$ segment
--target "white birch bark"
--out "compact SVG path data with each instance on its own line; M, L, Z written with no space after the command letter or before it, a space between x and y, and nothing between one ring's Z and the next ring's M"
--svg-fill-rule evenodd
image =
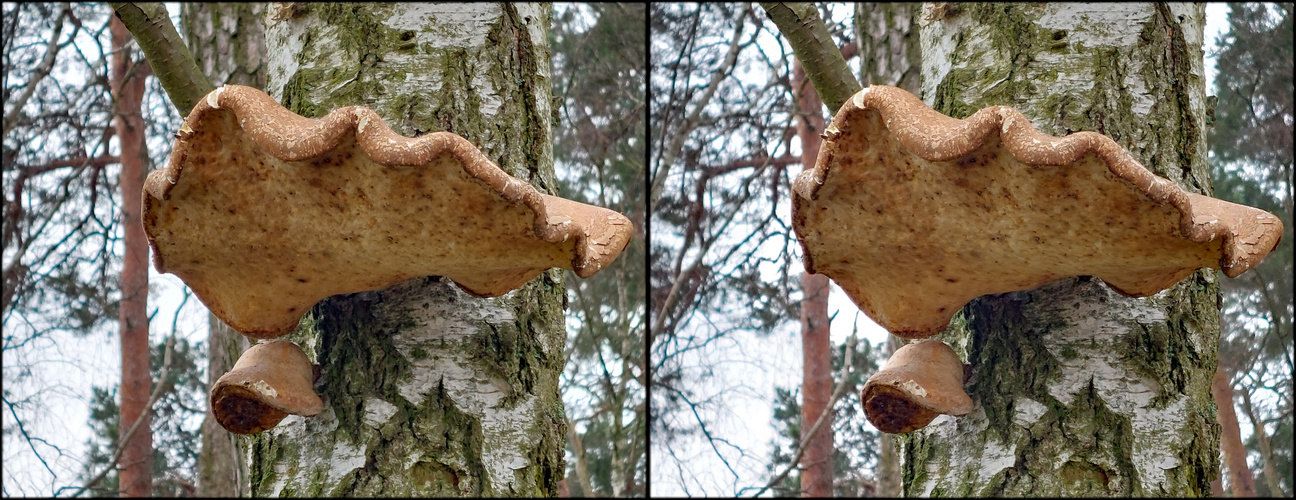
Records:
M552 269L515 292L493 299L474 298L440 277L419 278L378 291L333 297L317 305L290 337L323 367L318 389L327 409L312 419L290 416L275 428L253 438L249 459L254 496L554 496L564 472L563 447L566 421L558 389L565 335L562 306L563 276ZM511 174L551 193L553 188L548 35L549 4L276 4L266 18L269 61L268 92L290 109L307 116L320 116L339 106L362 104L375 110L399 133L410 136L446 129L464 136Z
M1216 275L1208 270L1197 273L1167 291L1144 299L1122 297L1091 277L1065 279L1028 291L984 297L968 305L943 336L975 370L967 388L977 405L973 413L960 419L941 417L904 440L903 461L905 496L1201 496L1209 494L1209 482L1218 475L1218 431L1210 390L1219 331ZM1151 170L1196 193L1211 191L1205 156L1205 114L1201 48L1204 11L1200 4L926 4L922 18L923 98L937 110L961 118L986 105L1009 105L1025 113L1042 132L1060 136L1080 130L1095 130L1111 136Z

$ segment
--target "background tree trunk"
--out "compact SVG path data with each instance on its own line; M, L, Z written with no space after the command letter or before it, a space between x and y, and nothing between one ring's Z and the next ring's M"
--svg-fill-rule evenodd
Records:
M900 87L917 95L920 90L921 76L921 50L919 44L919 29L915 21L922 7L922 3L856 3L854 21L855 34L861 62L860 82L865 86L879 84Z
M802 423L802 433L808 432L824 411L828 411L833 389L832 356L828 311L829 279L823 275L802 273L803 299L801 305L802 341L803 348ZM808 439L801 461L801 493L803 497L831 497L833 493L833 453L834 447L833 416L829 415L814 436L801 436L802 440ZM813 165L818 154L821 141L820 135L824 129L823 105L814 87L806 77L804 69L799 62L794 63L793 78L793 90L797 98L800 117L796 126L802 149L801 161L805 165Z
M1230 478L1230 491L1232 497L1256 497L1255 483L1246 461L1246 449L1241 439L1239 426L1233 403L1233 391L1229 376L1221 366L1216 372L1212 381L1212 393L1217 408L1218 420L1221 426L1221 450Z
M1152 298L1124 298L1092 277L1068 278L1027 291L988 296L971 302L943 336L975 369L967 388L977 404L971 415L957 419L943 417L905 439L903 461L905 495L943 496L1205 496L1218 472L1218 428L1209 384L1216 367L1219 295L1215 272L1204 269ZM988 105L1009 105L1023 112L1040 131L1057 136L1092 129L1112 137L1149 169L1193 192L1209 193L1211 186L1206 162L1202 38L1204 12L1201 4L926 4L922 17L923 97L936 110L961 119Z
M377 291L332 297L315 306L289 338L323 367L318 388L327 408L311 420L290 416L277 427L252 438L249 462L252 495L296 496L555 496L565 470L563 444L567 424L558 388L564 350L563 280L560 271L551 269L518 290L497 299L474 298L441 277L418 278ZM408 136L443 130L463 135L508 172L546 192L553 192L548 34L550 7L546 4L281 4L272 7L265 26L269 59L268 92L294 112L313 118L345 105L365 105L376 111L399 133Z
M152 440L148 402L151 390L149 331L147 307L148 285L148 248L141 219L142 192L148 158L143 117L141 111L147 63L131 60L131 34L122 22L114 17L109 24L114 51L112 59L112 86L116 105L115 128L120 147L122 169L119 182L122 193L122 227L124 235L124 253L119 310L122 362L120 430L123 435L138 419L144 421L125 446L119 464L119 487L123 496L152 496Z
M237 84L263 89L266 81L266 62L264 30L261 19L266 9L266 3L181 3L181 29L186 43L198 66L214 85ZM238 437L222 428L214 419L208 407L201 430L202 448L199 456L198 495L204 497L238 497L247 495L247 464ZM250 347L248 339L220 321L215 315L209 313L208 362L208 391L220 376L229 371L242 352Z

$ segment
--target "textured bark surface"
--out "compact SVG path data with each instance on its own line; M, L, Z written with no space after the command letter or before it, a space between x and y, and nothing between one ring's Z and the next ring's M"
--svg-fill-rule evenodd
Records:
M564 473L563 448L567 422L558 390L564 342L563 275L551 269L515 292L493 299L474 298L440 277L418 278L378 291L332 297L318 304L289 336L323 369L317 388L325 403L325 411L311 420L289 415L278 427L252 438L249 461L252 496L555 496ZM549 5L513 4L278 4L267 14L268 92L295 113L316 118L341 105L364 105L376 111L399 133L408 136L444 130L466 137L508 172L551 194L555 185L552 167L548 35Z
M267 78L265 37L262 18L268 7L266 3L181 3L181 28L188 48L198 66L216 87L226 84L240 84L264 90Z
M943 416L905 439L902 464L905 496L1205 496L1218 472L1218 435L1210 386L1216 366L1219 294L1214 271L1199 271L1164 292L1140 300L1121 296L1090 277L1064 279L1032 290L984 297L971 302L939 338L952 344L975 369L967 388L978 406L960 420ZM1147 168L1192 192L1209 194L1201 49L1204 14L1201 5L1165 4L975 4L928 4L922 13L923 97L936 110L960 119L988 105L1009 105L1026 114L1040 131L1057 136L1085 129L1112 137Z
M809 431L823 412L828 411L833 389L832 356L828 311L829 279L823 275L802 273L803 298L801 305L802 344L803 348L802 422L801 427L803 433ZM819 498L832 496L834 475L833 466L834 437L833 416L829 415L814 436L808 436L801 462L801 493L802 497ZM818 154L825 123L822 103L814 87L807 78L803 67L799 61L794 64L793 77L793 91L796 96L800 115L796 125L797 133L801 141L803 165L813 164Z
M916 19L921 10L922 3L862 3L855 3L854 25L861 66L860 82L865 86L877 84L900 87L916 95L920 93L921 65L921 50L919 44L919 30Z
M261 18L268 6L263 3L182 3L180 28L187 46L197 65L212 83L217 86L229 83L245 85L263 89L267 79L264 29ZM243 440L219 426L208 407L201 430L202 446L199 457L198 495L204 497L233 497L246 496L248 475ZM212 387L219 377L230 370L240 355L249 348L249 340L209 313L208 364L208 388Z
M1246 449L1241 439L1239 425L1233 403L1233 390L1226 372L1222 367L1215 374L1212 381L1212 392L1217 409L1218 419L1221 426L1221 450L1230 480L1230 491L1232 497L1256 497L1254 477L1246 464Z
M120 146L121 170L120 178L124 256L120 283L121 293L119 308L122 366L120 419L119 432L123 434L141 418L143 422L124 448L119 463L119 486L123 496L152 496L152 436L149 423L151 419L147 405L151 391L149 324L147 309L148 285L148 249L141 218L143 184L148 160L141 109L145 85L144 61L132 61L130 46L131 34L121 21L113 18L110 29L114 51L112 63L112 81L116 112L115 129Z

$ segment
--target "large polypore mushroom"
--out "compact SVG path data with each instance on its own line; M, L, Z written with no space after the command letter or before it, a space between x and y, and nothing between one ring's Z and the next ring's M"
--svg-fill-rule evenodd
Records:
M1201 267L1214 267L1233 278L1253 266L1274 249L1283 231L1280 219L1267 212L1192 193L1148 171L1110 138L1094 132L1079 132L1060 139L1039 133L1022 114L1008 107L988 107L963 120L941 115L901 88L872 85L844 104L828 128L815 166L796 178L792 223L803 249L806 270L831 277L865 313L896 336L921 339L944 330L954 313L976 296L1028 289L1066 276L1093 275L1128 296L1149 296L1169 287Z
M260 90L229 84L212 92L191 111L179 133L168 167L147 177L143 217L157 270L177 274L216 315L242 334L257 338L271 338L292 330L304 312L326 296L376 289L418 276L444 275L475 296L495 296L510 292L550 267L563 267L587 278L611 262L627 245L632 228L627 218L613 211L543 194L524 181L511 177L462 137L443 131L412 139L396 135L376 113L364 107L342 107L317 120L294 115Z
M793 201L793 225L803 249L806 270L830 276L866 314L895 335L920 339L942 331L960 308L977 296L1027 289L1068 276L1095 275L1122 294L1147 297L1169 287L1201 267L1213 267L1233 278L1252 267L1277 246L1283 230L1279 218L1263 211L1192 193L1148 171L1110 138L1094 132L1079 132L1060 139L1039 133L1022 114L1008 107L986 107L964 120L942 116L905 90L875 85L856 94L841 108L827 130L815 166L797 176ZM943 406L921 396L919 379L941 380L947 393L959 368L957 357L933 354L923 359L943 359L936 375L896 358L867 385L864 396L867 417L886 432L907 432L926 424L937 413L964 414L962 382L954 385L960 404ZM897 408L910 415L881 415Z

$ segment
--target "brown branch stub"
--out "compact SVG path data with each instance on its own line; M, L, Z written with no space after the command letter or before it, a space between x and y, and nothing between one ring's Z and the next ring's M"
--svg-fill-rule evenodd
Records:
M412 139L397 135L374 111L356 106L337 109L319 120L294 115L258 89L227 84L200 101L181 128L168 166L149 175L145 185L144 221L158 272L171 272L182 278L217 316L241 333L258 338L276 337L291 330L305 311L326 296L376 289L419 276L444 275L475 296L498 296L513 290L552 267L563 267L587 278L608 265L627 245L633 228L629 220L614 211L540 193L528 183L508 175L467 140L449 132L436 132Z
M976 296L1026 289L1067 276L1095 275L1126 296L1147 296L1162 291L1202 267L1218 268L1233 278L1255 265L1276 246L1282 232L1282 221L1267 212L1188 192L1147 170L1109 137L1084 131L1060 138L1040 134L1021 113L1003 106L984 108L963 121L941 115L901 88L875 85L851 97L828 127L816 166L801 173L794 185L793 224L804 250L806 270L831 276L863 311L895 335L919 339L942 331L956 311Z

